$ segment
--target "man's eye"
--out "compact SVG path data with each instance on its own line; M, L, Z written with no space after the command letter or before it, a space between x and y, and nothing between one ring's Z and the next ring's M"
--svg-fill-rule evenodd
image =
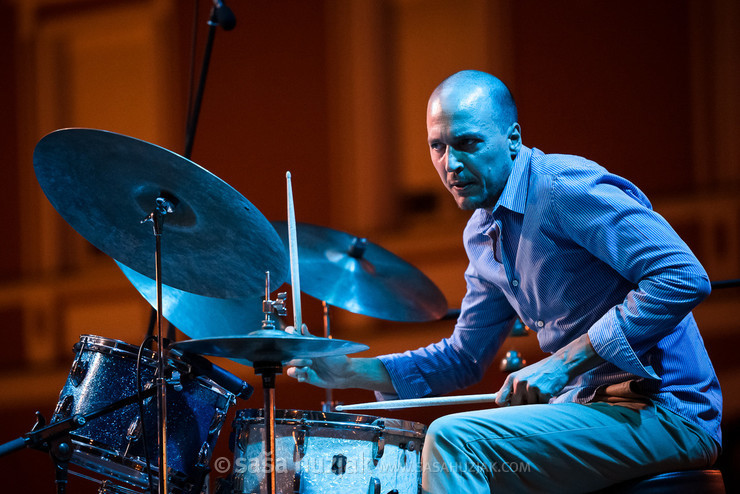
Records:
M436 143L431 143L430 146L431 149L436 152L444 152L445 146L445 145L441 143L435 142Z
M460 148L460 149L467 150L475 148L479 142L479 140L477 139L471 138L467 138L465 139L461 139L458 144Z

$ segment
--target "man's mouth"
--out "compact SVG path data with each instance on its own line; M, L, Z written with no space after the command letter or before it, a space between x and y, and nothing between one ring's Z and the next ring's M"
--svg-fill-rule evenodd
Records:
M450 188L454 190L459 192L463 192L470 189L471 187L475 185L475 181L457 181L455 182L451 182L450 184Z

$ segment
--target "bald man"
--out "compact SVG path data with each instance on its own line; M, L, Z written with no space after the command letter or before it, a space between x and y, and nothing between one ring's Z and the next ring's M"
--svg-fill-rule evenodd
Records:
M721 391L691 311L711 291L707 275L693 254L634 184L581 157L550 154L523 145L516 107L507 86L490 74L464 70L443 81L431 95L427 110L428 143L432 162L442 181L461 209L473 211L463 236L469 264L465 274L467 290L452 336L422 349L367 359L335 358L298 362L287 373L301 381L325 387L373 389L386 399L440 395L478 382L518 317L537 333L539 345L550 356L509 375L497 395L497 408L445 416L430 424L423 451L423 491L428 493L545 492L589 492L632 478L673 470L707 467L715 461L720 447Z

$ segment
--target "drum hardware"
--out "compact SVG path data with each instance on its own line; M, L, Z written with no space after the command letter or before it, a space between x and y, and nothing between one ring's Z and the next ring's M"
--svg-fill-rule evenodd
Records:
M169 494L168 484L167 439L167 387L165 381L165 369L167 354L165 339L162 328L162 256L161 239L165 215L175 213L175 205L178 201L174 198L164 197L166 193L156 197L154 209L140 223L151 222L155 239L155 248L154 252L155 264L155 279L157 294L156 325L157 332L156 336L158 352L157 367L158 371L156 379L158 392L157 397L158 464L160 473L159 478L159 494Z
M277 410L275 415L277 435L277 456L281 461L278 465L277 486L280 493L299 492L305 494L320 494L335 492L345 494L364 494L377 489L383 494L396 491L405 494L418 494L421 473L420 445L424 443L425 427L421 424L401 420L343 413L294 410ZM232 427L235 436L233 470L229 479L233 494L245 494L266 493L267 473L254 467L262 460L265 421L263 409L238 410ZM380 431L385 441L384 453L377 465L372 460L377 449L376 443ZM289 462L298 449L296 441L304 437L303 454L300 461ZM306 430L305 434L297 432Z
M385 447L385 440L384 435L385 423L381 418L376 424L380 430L376 433L376 437L374 443L374 449L372 457L374 466L377 466L384 453Z
M380 479L373 477L372 477L370 481L370 484L368 488L368 494L380 494L381 490L381 483Z
M84 334L76 347L78 354L75 361L86 364L89 370L82 383L77 386L71 374L61 394L53 422L74 416L97 412L100 405L107 403L114 407L117 398L123 398L117 411L92 421L71 434L72 455L71 462L139 488L145 487L159 472L158 468L140 460L156 450L156 445L146 440L146 424L151 427L157 413L152 399L157 393L155 382L158 369L155 362L156 352L148 351L144 356L142 344L137 355L136 348L123 342ZM235 397L206 376L198 375L191 371L189 364L173 353L167 367L166 382L169 391L173 421L168 428L173 455L168 471L170 492L193 494L198 492L209 470L208 463L229 407L234 403ZM142 376L147 385L141 392L141 401L137 396L137 384L142 378L133 379L134 367L143 364ZM128 406L137 402L139 408Z
M70 433L84 426L90 421L120 409L136 402L137 396L131 396L117 401L87 413L75 414L71 416L46 425L46 420L40 412L36 412L37 421L31 431L16 439L0 446L0 457L15 451L28 447L48 452L51 456L55 467L55 481L57 489L57 493L62 494L66 492L68 465L73 455L72 439ZM153 396L156 390L153 388L145 392L149 396Z

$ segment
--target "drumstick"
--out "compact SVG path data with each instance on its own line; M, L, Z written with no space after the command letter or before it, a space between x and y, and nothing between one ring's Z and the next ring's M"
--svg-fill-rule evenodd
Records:
M291 174L288 170L286 174L288 213L288 230L291 278L293 304L294 322L294 329L298 334L302 334L302 322L300 292L300 283L298 254L296 224L291 181Z
M382 401L336 406L336 411L355 410L392 409L398 409L429 406L453 405L492 402L496 400L496 392L489 394L485 394L450 396L411 399Z

